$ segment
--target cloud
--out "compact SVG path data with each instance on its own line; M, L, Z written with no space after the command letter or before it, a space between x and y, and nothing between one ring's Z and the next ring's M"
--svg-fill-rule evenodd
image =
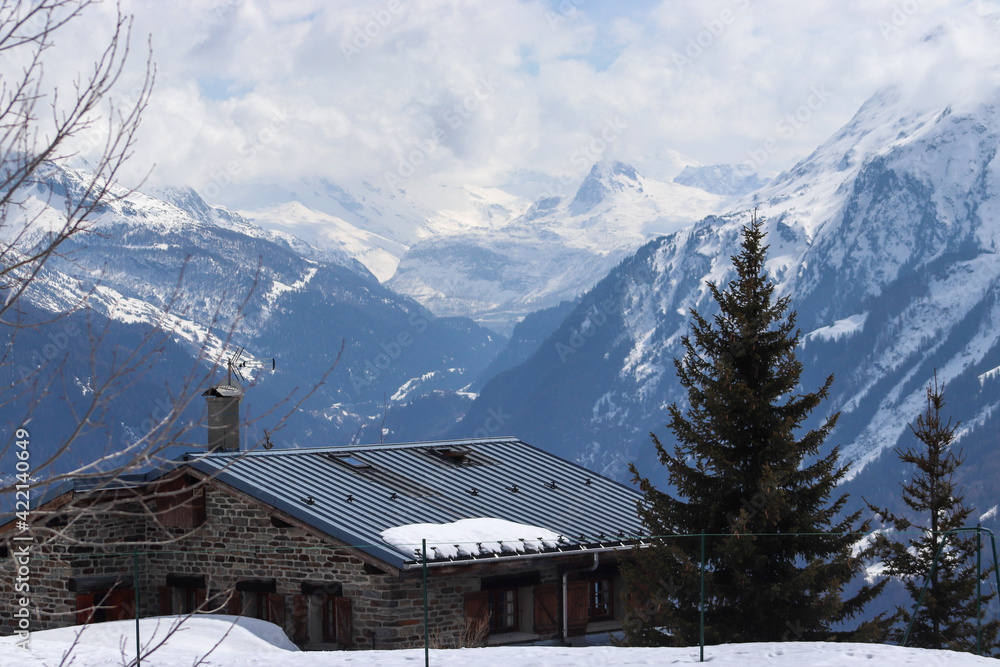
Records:
M835 132L878 87L906 81L923 81L922 95L937 100L976 85L976 72L994 65L999 53L992 2L961 3L938 0L823 0L809 3L769 0L702 0L624 3L625 8L589 1L358 0L216 0L173 2L130 0L123 8L135 16L134 43L151 33L158 71L156 91L146 114L133 167L137 175L155 163L154 184L192 185L204 192L231 183L288 183L306 175L386 183L386 174L411 171L410 180L431 181L463 177L480 186L505 182L517 169L584 176L579 154L613 122L625 127L602 151L638 164L664 178L677 168L674 150L703 163L740 163L771 138L778 143L760 168L767 174L786 168ZM113 11L106 2L72 25L53 54L46 74L65 85L105 39ZM779 131L780 123L806 106L809 116L789 137ZM141 55L136 53L122 89L134 86L141 72ZM815 105L817 86L830 93Z

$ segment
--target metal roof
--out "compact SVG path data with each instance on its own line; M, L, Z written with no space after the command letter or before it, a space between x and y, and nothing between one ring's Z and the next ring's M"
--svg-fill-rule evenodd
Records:
M643 531L635 508L642 495L637 491L512 437L474 440L247 452L218 452L186 456L188 465L217 479L395 567L407 569L420 561L419 556L384 541L379 534L387 528L420 523L448 523L461 519L486 517L546 528L566 538L559 547L518 553L521 557L586 549L607 549L631 545ZM473 562L498 555L437 559L437 563Z

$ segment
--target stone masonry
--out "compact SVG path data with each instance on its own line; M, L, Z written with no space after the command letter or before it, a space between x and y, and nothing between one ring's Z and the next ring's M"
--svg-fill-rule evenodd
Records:
M318 615L315 604L308 599L316 590L349 601L349 637L336 638L342 648L401 648L423 646L423 585L420 570L400 571L349 545L345 545L214 479L193 482L204 501L203 524L191 527L164 527L156 517L163 516L162 499L108 497L62 518L58 508L72 499L65 496L47 505L48 530L57 532L50 544L33 548L31 563L31 630L77 624L80 595L114 580L117 587L131 590L138 569L139 615L146 617L170 612L171 581L204 581L201 601L208 612L262 614L246 606L258 590L270 606L266 617L282 626L287 634L305 648L330 648L308 627L318 621L303 614ZM585 563L583 555L428 568L429 630L433 646L459 646L468 642L465 605L466 595L480 591L484 577L516 579L530 573L536 583L555 584L564 568L578 568ZM0 591L6 601L14 597L13 523L0 527L1 556ZM522 631L532 634L530 592L526 587L522 601ZM16 633L17 621L7 609L0 614L0 635ZM545 636L532 635L533 640L557 637L558 630ZM131 606L131 592L123 604Z

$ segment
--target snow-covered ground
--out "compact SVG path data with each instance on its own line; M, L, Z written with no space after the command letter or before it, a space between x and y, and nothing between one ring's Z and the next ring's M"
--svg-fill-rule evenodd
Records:
M144 619L139 623L143 645L163 645L141 662L148 667L189 667L195 664L220 667L340 667L351 666L379 667L423 665L424 650L299 652L275 625L254 619L228 616L204 616L188 620L163 643L177 619L172 617ZM743 667L763 665L826 667L890 666L949 667L995 664L992 659L945 651L935 651L879 645L789 642L710 646L705 648L705 661L716 667ZM32 633L27 652L16 647L18 637L0 637L0 667L53 667L71 662L62 658L71 650L73 667L100 667L134 664L134 621L120 621L79 627ZM430 664L439 667L468 667L472 665L539 665L557 667L599 666L682 665L699 663L699 648L531 647L499 647L488 649L430 650ZM199 659L211 652L200 664Z

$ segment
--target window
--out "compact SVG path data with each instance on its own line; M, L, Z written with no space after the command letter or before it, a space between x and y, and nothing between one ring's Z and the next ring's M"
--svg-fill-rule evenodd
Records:
M373 468L371 464L364 460L357 457L352 454L331 454L331 459L346 466L358 470L369 470Z
M465 612L467 623L476 632L483 629L483 634L495 634L519 631L518 594L517 588L498 588L478 592L465 594Z
M197 612L200 606L199 597L199 591L201 594L201 599L204 600L204 590L188 588L175 589L177 601L176 610L176 614L189 614Z
M325 596L322 600L322 640L325 642L336 642L338 637L337 624L337 597Z
M588 619L593 621L596 620L606 620L614 618L614 608L613 581L610 577L601 579L588 580L589 597L589 602Z
M132 589L120 588L116 589L96 591L77 595L77 624L95 623L128 619L135 617L135 595Z
M204 606L207 594L205 577L201 575L190 575L168 574L166 578L166 586L159 588L159 611L161 615L176 615L196 613Z
M269 614L270 608L268 601L269 593L257 591L255 592L244 592L243 597L244 615L266 621L272 621Z
M342 596L342 586L338 583L317 585L310 583L303 583L302 594L293 597L293 634L298 638L296 642L301 644L318 643L334 643L343 648L348 648L351 643L351 600Z
M232 598L230 613L256 618L274 623L280 626L284 626L285 614L285 595L276 592L276 579L238 580L235 587L239 595Z
M518 630L517 607L517 589L501 589L499 590L488 591L488 608L490 633L514 632Z

